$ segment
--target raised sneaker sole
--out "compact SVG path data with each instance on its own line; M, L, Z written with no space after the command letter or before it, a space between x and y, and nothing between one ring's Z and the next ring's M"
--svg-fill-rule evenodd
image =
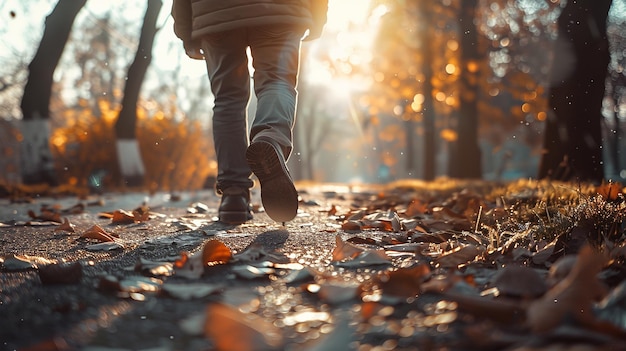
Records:
M270 218L278 222L286 222L291 220L296 216L298 207L298 195L284 162L279 152L270 142L262 141L254 141L248 148L246 154L247 161L252 171L259 180L261 188L261 198L265 211Z

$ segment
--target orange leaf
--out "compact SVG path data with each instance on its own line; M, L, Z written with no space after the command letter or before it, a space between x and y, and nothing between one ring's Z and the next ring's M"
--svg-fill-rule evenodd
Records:
M176 268L180 268L184 267L185 263L189 260L189 253L187 252L182 252L181 254L181 258L176 260L174 263L174 267Z
M204 265L216 263L227 263L232 257L232 252L225 244L220 241L216 240L210 240L203 246L202 257L202 261Z
M89 238L99 240L103 242L111 242L115 241L113 236L105 231L104 229L97 225L94 225L86 231L80 236L83 238Z
M336 205L335 207L334 203L328 211L328 215L331 216L332 216L336 215L338 211L337 210Z
M205 335L211 338L217 351L225 351L272 350L279 349L283 342L282 335L279 329L269 322L254 314L248 313L243 313L236 309L223 304L212 304L207 307L204 329Z
M336 245L332 253L332 261L341 261L345 259L352 259L359 255L364 250L348 242L343 241L340 235L336 235Z
M426 264L421 264L414 267L408 268L402 268L392 272L384 273L379 279L379 285L382 289L383 293L402 297L411 297L421 293L421 284L431 273L430 267Z
M596 188L596 192L603 197L603 199L608 201L617 200L619 196L622 192L623 186L618 182L605 182Z
M427 205L423 203L419 200L412 200L407 209L405 213L406 217L412 218L416 216L425 214L426 213L428 209Z
M64 222L54 229L55 232L58 231L75 232L74 225L68 222L70 221L66 218L64 218Z
M114 212L112 218L112 223L117 224L130 224L135 222L135 216L131 213L127 211L119 209Z

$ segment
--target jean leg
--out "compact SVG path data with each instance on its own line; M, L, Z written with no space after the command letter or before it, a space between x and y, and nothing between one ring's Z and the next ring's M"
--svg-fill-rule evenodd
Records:
M213 110L213 134L218 166L217 185L218 192L232 186L250 188L253 184L250 179L251 171L246 161L245 154L248 144L247 107L250 96L250 76L248 68L247 48L245 30L233 30L204 37L202 44L212 91L215 97L215 104Z
M251 28L248 33L254 69L254 87L257 98L257 109L251 130L251 139L258 135L263 135L271 138L281 145L286 160L289 156L293 147L292 138L292 131L295 120L297 93L296 89L300 52L300 45L304 30L297 27L284 25L273 25Z

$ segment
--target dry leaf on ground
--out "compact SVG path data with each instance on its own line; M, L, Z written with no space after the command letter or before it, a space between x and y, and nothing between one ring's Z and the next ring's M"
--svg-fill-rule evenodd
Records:
M202 252L202 261L204 265L217 264L222 263L226 263L231 260L232 256L233 256L231 251L225 244L220 241L216 240L210 240L205 243Z
M603 298L607 294L607 289L597 277L606 261L606 257L589 246L585 246L580 252L577 261L567 277L558 283L541 298L532 302L527 311L527 324L534 332L547 332L559 326L566 318L570 317L584 324L591 323L595 320L593 313L593 303Z
M214 343L216 351L240 351L257 350L261 351L280 350L283 340L280 330L271 323L254 314L241 312L237 309L223 304L210 304L206 310L206 316L204 329L205 335L209 337Z
M483 254L485 250L483 247L470 244L469 245L459 246L449 251L442 253L435 261L440 267L447 268L452 268L457 267L462 264L468 263L472 261L479 255Z
M86 238L95 239L104 242L111 242L115 241L114 235L111 234L98 225L93 225L93 226L86 230L81 236L82 238Z
M351 259L357 256L365 250L361 248L348 242L343 240L340 235L336 235L336 245L332 253L332 261L341 261L347 259Z
M70 221L66 218L64 218L63 223L54 229L55 233L57 231L62 231L74 233L75 231L75 226L69 222Z

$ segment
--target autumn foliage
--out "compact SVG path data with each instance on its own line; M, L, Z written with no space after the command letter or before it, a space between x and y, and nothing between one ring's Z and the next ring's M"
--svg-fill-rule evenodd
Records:
M137 136L146 170L145 183L151 191L165 190L170 191L198 189L202 187L208 175L214 173L213 148L209 132L196 120L185 119L179 120L160 110L149 112L145 107L139 107L138 114ZM94 186L89 182L102 181L107 189L116 189L121 185L115 146L114 124L119 112L119 106L111 105L107 100L101 100L98 105L99 117L86 101L82 101L76 109L66 109L59 120L60 125L54 128L51 142L58 169L63 183L81 187ZM102 175L104 179L94 179Z

